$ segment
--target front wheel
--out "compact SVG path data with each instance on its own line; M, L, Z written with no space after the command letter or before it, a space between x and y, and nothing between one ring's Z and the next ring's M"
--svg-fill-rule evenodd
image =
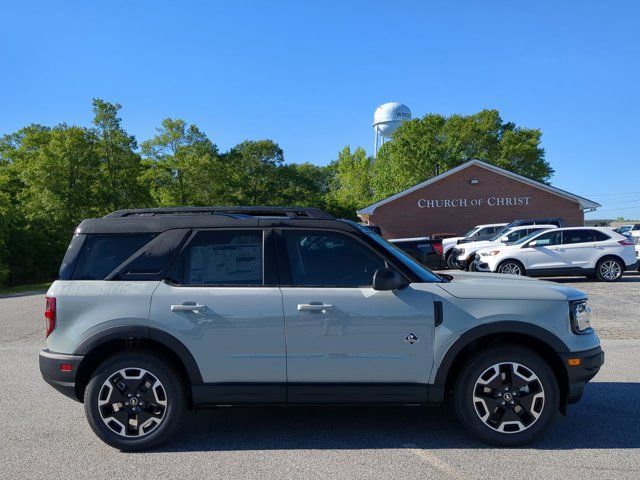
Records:
M459 267L458 263L455 258L455 255L451 252L449 252L446 256L446 265L448 269L458 269Z
M179 423L186 406L186 392L179 375L172 367L152 354L145 352L126 352L115 356L100 365L87 386L84 403L86 416L94 432L104 442L123 451L143 450L153 448L169 438Z
M524 267L520 262L510 260L502 263L498 266L497 271L499 273L504 274L517 275L521 276L525 274Z
M596 272L597 278L601 281L609 282L618 281L622 276L624 269L624 265L617 259L609 257L604 259L600 260L596 266Z
M546 362L536 354L528 349L517 345L502 345L487 349L473 356L463 367L454 387L454 406L461 423L484 442L495 445L512 447L526 444L549 428L555 417L559 408L559 388L554 373Z

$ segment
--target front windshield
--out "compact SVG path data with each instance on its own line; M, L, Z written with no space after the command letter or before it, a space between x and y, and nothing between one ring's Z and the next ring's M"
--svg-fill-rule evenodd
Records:
M463 237L468 237L473 235L477 229L478 228L474 227L463 235Z
M419 263L401 249L383 238L379 235L369 229L349 220L341 220L354 226L388 251L401 262L407 266L424 282L441 282L445 281L444 279Z

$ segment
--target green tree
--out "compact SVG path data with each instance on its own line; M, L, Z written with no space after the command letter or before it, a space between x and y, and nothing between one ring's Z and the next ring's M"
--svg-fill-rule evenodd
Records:
M355 211L371 203L373 196L371 176L372 170L372 159L366 155L365 149L358 147L352 152L348 145L340 151L336 160L331 163L328 168L332 175L330 186L329 201L331 205L350 217L355 217Z
M449 117L433 114L406 122L395 132L391 140L383 145L373 166L372 182L375 199L383 198L423 181L434 175L437 164L442 172L459 165L471 159L480 159L541 182L548 182L554 171L545 159L544 149L540 146L541 130L518 127L511 123L504 123L497 110L484 110L471 116L453 115Z
M111 210L115 210L128 207L139 207L151 203L147 191L140 180L142 169L140 156L136 153L137 143L134 136L128 134L122 127L121 120L117 115L122 105L110 103L96 98L92 101L94 117L93 122L96 129L96 134L99 140L97 145L100 158L100 172L104 179L101 185L102 202Z
M155 203L161 206L192 205L203 205L216 203L218 199L224 196L224 181L226 174L224 166L220 160L216 146L194 124L188 125L184 120L167 118L157 130L157 135L141 144L146 170L141 177L147 183Z
M9 230L4 242L6 247L9 283L23 283L50 279L54 276L75 226L84 218L97 216L107 212L97 193L101 182L99 165L98 140L94 131L74 126L70 127L63 124L51 129L36 125L31 125L13 134L4 136L0 142L0 182L3 195L0 205L9 206L3 209L3 222Z
M326 198L329 188L330 173L326 167L319 166L309 163L296 164L292 163L278 167L276 175L280 178L280 192L275 192L274 199L275 204L285 206L293 205L308 206L320 208L326 208Z
M273 140L260 140L258 141L245 141L229 150L223 157L227 167L227 184L229 188L229 200L233 203L240 205L278 205L282 203L282 190L286 184L286 177L283 173L284 157L282 149Z

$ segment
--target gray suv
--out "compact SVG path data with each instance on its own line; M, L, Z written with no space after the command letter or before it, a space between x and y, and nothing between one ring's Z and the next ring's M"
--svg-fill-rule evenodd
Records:
M49 288L46 301L46 348L40 354L40 369L45 381L64 394L83 403L91 427L103 441L122 450L150 449L171 437L185 410L226 405L389 404L419 405L452 403L462 424L486 443L507 446L523 445L548 428L556 415L581 397L586 383L597 373L604 359L597 335L590 326L586 294L565 286L522 277L461 272L438 276L364 226L310 208L206 207L198 208L124 210L80 223L60 268L60 279Z

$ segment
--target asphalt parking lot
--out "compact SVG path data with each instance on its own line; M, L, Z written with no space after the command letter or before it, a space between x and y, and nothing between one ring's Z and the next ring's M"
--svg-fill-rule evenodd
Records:
M43 294L32 294L0 298L0 479L66 478L131 478L310 479L314 478L445 479L499 478L522 479L607 479L640 479L640 315L640 274L631 274L615 285L571 278L556 280L589 293L595 324L606 352L606 364L588 388L582 401L569 409L568 417L559 417L551 431L534 444L522 449L492 449L469 438L448 408L385 407L369 408L233 408L212 410L189 416L176 438L161 449L150 453L125 454L106 446L95 437L85 420L82 405L55 392L39 376L37 353L43 344Z

